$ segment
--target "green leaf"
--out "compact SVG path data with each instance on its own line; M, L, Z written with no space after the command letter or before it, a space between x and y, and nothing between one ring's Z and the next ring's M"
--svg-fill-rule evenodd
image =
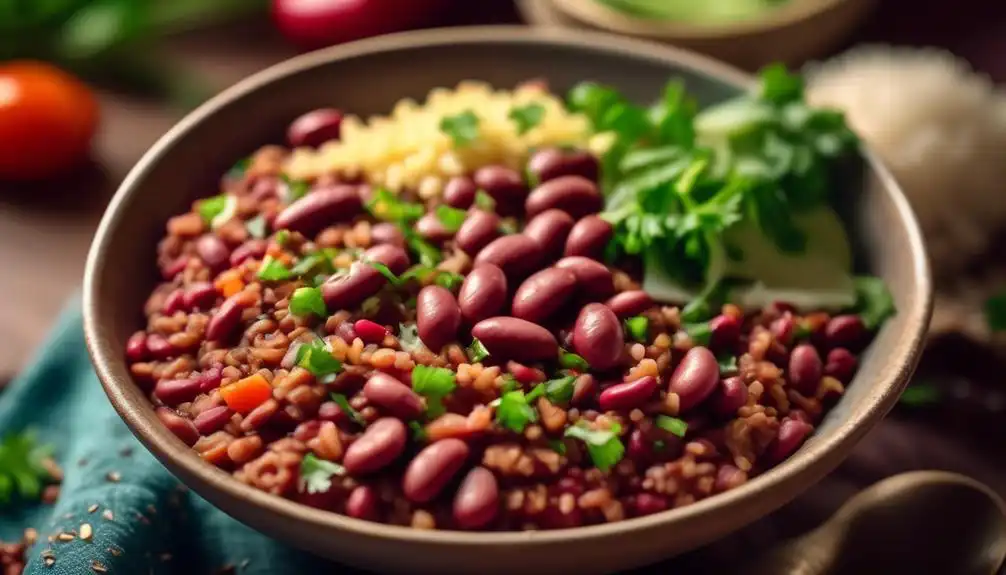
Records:
M474 201L474 205L479 209L488 212L494 212L496 207L496 202L490 195L483 190L479 189L476 193Z
M604 472L608 471L622 459L625 449L619 438L621 427L616 423L612 424L612 428L607 430L590 429L588 422L580 421L576 425L568 427L564 432L564 436L584 441L594 466Z
M465 277L456 273L445 271L438 271L434 279L434 283L448 290L453 292L463 284Z
M406 242L409 248L419 256L419 260L421 265L432 268L439 264L442 256L441 252L438 248L426 241L420 236L411 230L405 230Z
M737 358L732 354L728 353L724 353L717 356L717 360L721 375L735 373L738 371Z
M634 340L641 343L646 343L648 340L648 334L649 322L647 317L643 316L634 316L625 320L624 323L625 332Z
M296 289L290 298L289 305L289 309L291 313L297 316L304 317L313 314L320 318L327 317L328 314L326 304L319 288L313 287L301 287Z
M421 217L425 212L425 207L421 204L404 201L390 191L384 188L378 188L374 192L366 206L369 213L376 218L403 226L407 225Z
M300 277L317 274L325 274L329 275L335 273L335 268L332 262L337 253L333 248L322 248L322 249L309 253L299 260L290 270L293 275Z
M702 322L704 323L686 324L683 327L689 337L696 346L708 346L711 339L712 332L708 322Z
M469 360L474 363L480 362L489 356L489 352L478 338L473 338L472 343L466 349Z
M995 295L987 299L985 303L984 309L986 321L989 328L992 332L1006 331L1006 293Z
M197 205L197 210L205 223L211 225L215 218L223 212L228 202L228 197L225 193L220 195L201 200Z
M40 497L43 485L52 479L41 461L51 453L51 447L38 445L34 433L27 431L21 433L9 434L0 441L0 508L19 500L26 502L35 501Z
M284 246L289 239L290 233L287 229L280 229L276 234L274 239L279 246Z
M559 364L562 368L571 369L582 372L588 371L590 367L586 360L582 357L574 353L572 353L564 349L560 349L559 354Z
M245 227L251 237L259 239L264 239L267 234L267 222L262 214L250 219L245 222Z
M439 124L440 131L447 135L453 140L454 146L459 148L466 147L476 140L479 136L479 118L472 110L468 110L456 115L443 117Z
M293 278L293 273L280 261L275 259L271 256L266 256L258 270L257 277L264 281L283 281Z
M569 375L563 377L547 381L544 385L544 391L550 402L554 404L566 404L572 399L575 389L576 376Z
M301 493L315 494L328 492L332 485L332 476L344 476L346 472L345 468L339 464L318 458L312 453L307 453L301 461L298 488Z
M456 387L456 374L451 369L418 365L412 371L412 387L415 392L427 398L427 415L432 418L445 412L441 401L453 392Z
M94 58L126 44L137 40L150 33L149 11L145 2L126 2L119 0L99 0L90 2L72 15L62 26L57 42L57 50L65 58L79 60L85 60Z
M310 185L308 182L301 180L295 180L290 178L284 174L280 174L280 180L285 184L286 192L286 203L292 203L306 195L310 189Z
M524 106L512 108L507 117L516 124L518 134L523 135L538 125L544 117L545 113L545 108L541 104L532 102Z
M856 308L865 326L872 331L876 330L888 319L896 314L896 309L893 298L882 279L871 276L857 276L854 280L857 299Z
M350 404L345 395L337 393L332 393L330 396L332 400L351 421L362 427L366 427L367 423L366 419L355 409Z
M418 328L417 324L413 322L408 324L404 323L400 323L397 337L400 345L404 351L411 353L426 349L418 335Z
M421 443L425 442L429 439L426 431L420 422L413 420L414 421L409 421L408 425L412 433L412 437L414 442Z
M802 101L804 96L804 85L802 77L798 74L790 74L784 65L776 63L763 68L759 73L758 97L763 100L774 104L780 105L796 101Z
M687 434L688 424L683 420L662 414L657 416L655 421L657 426L666 431L678 437L683 437Z
M495 420L501 427L517 433L522 433L526 426L538 420L537 412L529 405L529 400L521 390L515 390L504 393L501 397L499 403L496 407Z
M400 285L401 282L398 276L393 273L388 266L380 262L368 259L363 259L362 262L377 270L380 274L386 278L391 285L396 286Z
M468 213L464 210L451 207L445 204L440 204L435 209L435 214L437 218L447 231L452 232L456 232L464 222Z
M309 371L318 378L338 373L342 370L342 363L336 358L330 352L325 341L321 339L317 339L309 343L301 344L297 351L295 364Z
M512 374L504 374L503 376L504 380L502 385L500 386L500 390L501 394L516 390L520 388L520 384Z
M934 405L940 402L942 394L937 386L927 383L916 383L906 388L902 394L899 401L901 404L916 407L922 407Z
M561 455L566 455L566 447L564 443L560 440L556 439L549 439L548 444L551 449L557 453Z

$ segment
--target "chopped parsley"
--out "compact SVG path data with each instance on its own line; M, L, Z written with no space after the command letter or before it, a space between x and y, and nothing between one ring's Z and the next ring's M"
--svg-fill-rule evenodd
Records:
M561 440L557 439L549 439L548 442L550 448L557 453L561 455L566 455L566 445Z
M246 157L237 161L226 173L226 177L232 179L237 179L243 177L251 163L251 157Z
M416 323L400 323L397 338L402 349L410 353L423 350L425 347L418 335L418 327Z
M941 393L938 387L930 383L916 383L906 388L902 394L899 401L901 404L913 407L923 407L937 404L941 398Z
M648 339L648 333L649 321L647 317L643 316L628 317L624 322L624 326L626 333L628 333L633 340L644 344Z
M496 207L496 202L488 193L481 189L476 191L474 201L474 205L479 209L488 212L494 212Z
M559 354L559 364L562 368L571 369L582 372L588 371L590 367L586 360L581 356L563 349L560 349Z
M299 277L306 276L310 274L331 274L336 271L331 260L338 254L336 250L332 248L323 248L308 254L299 260L291 269L291 273Z
M284 246L289 239L290 233L287 229L280 229L276 234L274 238L275 242L280 246Z
M266 256L259 269L257 275L258 278L265 281L283 281L292 278L293 274L281 261L277 260L271 256Z
M258 239L264 239L267 234L267 223L263 215L259 215L250 219L245 222L245 227L251 237Z
M441 251L435 246L425 240L411 229L405 229L406 242L409 248L418 255L420 264L426 267L432 268L440 263L442 256Z
M420 218L425 212L425 207L418 203L406 202L385 188L377 188L365 207L375 218L401 225L406 225Z
M695 345L700 346L708 346L711 340L712 332L708 322L703 322L701 323L687 324L683 326L684 330Z
M210 226L220 214L224 212L228 202L228 195L223 194L204 199L198 203L197 210L205 223Z
M451 369L418 365L412 371L412 386L414 391L427 399L427 416L436 417L445 411L442 400L453 392L456 387L456 374Z
M564 404L569 402L572 398L574 393L576 376L569 375L563 377L547 381L544 385L545 393L551 403L556 404Z
M345 468L339 464L318 458L312 453L308 453L303 457L300 468L298 487L300 492L310 494L325 493L332 487L332 476L342 476L346 474Z
M534 399L530 394L526 396L522 390L515 390L504 393L501 397L496 407L495 420L501 427L517 433L522 433L526 426L538 420L537 412L528 404Z
M285 175L281 175L280 178L285 185L286 191L286 199L287 203L291 203L303 197L308 193L310 186L306 181L292 179Z
M18 434L9 434L0 441L0 507L13 503L15 498L25 501L33 501L39 498L44 484L52 479L42 462L51 452L51 446L40 446L32 432L25 432Z
M434 283L452 292L459 288L464 281L464 276L456 273L444 271L438 271L434 279Z
M860 276L855 278L855 287L857 298L856 308L865 326L872 331L878 329L885 320L895 315L896 310L893 298L882 279L870 276Z
M662 429L678 437L684 437L687 432L688 425L684 420L666 415L658 415L656 418L656 425Z
M329 376L339 373L342 369L342 365L341 361L334 357L329 350L325 341L321 339L317 339L309 343L302 344L298 349L296 357L296 364L301 367L308 370L317 377L323 379Z
M738 371L737 358L732 354L728 353L724 353L717 356L717 360L721 374L725 374L734 373Z
M424 442L428 440L428 436L425 429L419 421L412 420L414 421L409 421L408 426L412 433L412 437L414 442L420 443Z
M367 425L365 418L355 409L351 406L345 395L337 393L332 393L330 396L332 400L351 421L363 427Z
M442 204L435 207L435 215L444 228L450 232L456 232L464 222L467 216L467 211Z
M319 288L315 287L300 287L295 290L290 298L289 305L289 309L291 313L297 316L303 317L313 314L321 318L328 316L326 304Z
M439 124L439 130L451 138L455 147L459 148L466 147L475 141L479 136L479 117L471 110L467 110L454 116L446 116L442 118Z
M400 285L401 281L399 277L392 272L386 265L380 262L364 258L363 263L375 269L388 280L391 285L395 286Z
M466 349L469 360L474 363L480 362L490 355L487 350L478 338L473 338L472 343Z
M520 388L520 384L512 374L504 374L503 377L504 380L500 387L501 394L503 394Z
M539 103L532 102L524 106L511 108L507 117L515 123L519 135L523 135L541 123L545 114L545 107Z
M612 429L604 430L591 429L586 422L582 421L565 429L564 436L584 441L594 466L602 471L607 472L622 459L625 449L619 437L622 428L616 423L612 423Z

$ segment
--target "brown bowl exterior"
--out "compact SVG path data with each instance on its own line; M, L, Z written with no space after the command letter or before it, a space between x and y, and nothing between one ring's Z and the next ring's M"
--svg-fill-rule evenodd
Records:
M865 357L857 379L814 436L790 460L739 488L686 507L624 522L549 532L477 533L422 531L356 520L275 497L242 484L201 459L159 423L148 400L131 379L122 355L126 338L140 325L139 311L155 280L154 249L168 217L185 210L196 197L214 194L220 173L259 145L280 138L285 124L305 110L332 105L363 114L386 112L401 97L421 98L432 88L475 77L505 87L531 77L546 77L554 89L563 90L579 80L591 79L619 86L632 98L652 99L670 75L683 76L690 90L707 103L738 93L750 78L726 66L683 51L599 34L574 34L503 27L414 32L379 38L304 55L266 70L232 87L188 116L157 142L126 178L104 216L89 254L84 282L84 323L89 349L98 374L113 405L144 445L189 487L232 516L282 541L346 563L378 571L456 573L543 573L563 571L602 573L643 565L705 544L757 519L784 504L828 473L894 404L916 364L932 304L929 273L920 233L905 199L885 170L868 157L864 199L856 205L858 234L869 248L866 266L889 282L900 312L883 329Z

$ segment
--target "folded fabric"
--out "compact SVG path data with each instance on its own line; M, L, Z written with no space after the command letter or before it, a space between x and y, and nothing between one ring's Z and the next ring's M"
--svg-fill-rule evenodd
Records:
M32 429L42 443L51 444L65 475L56 505L26 504L0 508L0 541L18 540L26 526L37 529L40 537L29 554L26 575L80 575L99 573L127 575L228 573L239 575L290 573L359 573L286 546L239 523L188 491L141 446L111 407L92 369L85 346L79 308L75 305L63 313L58 324L32 365L0 395L0 436ZM93 534L87 541L78 536L89 527Z

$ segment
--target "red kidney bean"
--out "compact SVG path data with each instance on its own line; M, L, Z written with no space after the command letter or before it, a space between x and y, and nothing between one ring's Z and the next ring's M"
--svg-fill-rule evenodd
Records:
M221 238L212 233L202 235L196 242L195 245L196 252L207 267L214 271L218 271L224 268L229 264L231 253Z
M479 252L474 261L475 265L487 263L497 265L510 279L524 277L538 269L543 256L542 250L538 243L523 234L515 234L497 238L491 242Z
M541 246L546 258L550 259L561 254L567 238L574 225L573 217L561 210L555 209L550 209L544 211L533 218L527 223L522 233L535 241Z
M539 185L528 195L524 205L526 216L530 218L548 209L556 208L565 211L576 219L599 212L603 207L603 199L595 183L580 176L570 175L556 178Z
M685 411L699 404L712 394L719 382L719 365L713 353L705 347L694 347L688 351L671 376L668 391L675 393L679 396L679 410Z
M738 409L746 405L748 397L748 389L741 377L734 376L721 380L719 386L714 392L710 400L710 405L713 411L717 414L724 417L729 417L735 415Z
M779 427L777 436L773 443L769 446L767 455L774 464L782 461L794 453L802 444L813 429L811 425L803 421L791 418L787 418L782 421Z
M142 361L147 358L148 353L147 344L147 334L141 331L137 331L127 340L126 347L126 356L129 361L136 362Z
M539 323L548 318L565 304L575 292L577 282L574 274L568 270L556 268L547 268L532 275L522 283L515 293L512 304L512 314L516 317L535 323Z
M465 320L473 324L498 314L505 307L508 290L506 276L500 268L491 264L482 264L475 267L464 280L458 294L458 303L462 314Z
M153 393L163 403L170 406L176 406L181 403L192 401L200 392L200 379L196 378L188 378L184 379L161 380L155 386Z
M717 492L722 492L737 487L747 481L747 474L731 464L723 464L718 470L714 486Z
M336 275L321 285L321 292L329 310L349 310L356 307L369 297L377 293L386 282L386 278L374 268L366 263L356 262L350 268L349 272L344 275Z
M375 472L385 467L394 461L404 450L407 440L407 431L405 425L401 420L391 417L384 417L370 424L361 436L354 441L346 450L343 462L344 466L349 473L355 475Z
M592 303L585 306L580 312L575 323L573 333L573 346L577 354L583 357L592 368L598 370L605 370L615 367L621 358L624 348L624 336L621 324L616 315L607 306L597 303Z
M163 360L168 359L175 355L178 351L164 337L158 334L151 334L147 336L146 345L148 352L152 358Z
M260 259L264 257L268 246L268 241L261 239L250 239L236 248L230 255L229 262L232 267L236 267L248 259Z
M346 502L346 514L351 517L359 519L370 520L375 520L377 516L378 503L379 503L377 494L374 489L366 485L358 485L350 494Z
M461 310L452 293L443 287L436 285L425 286L419 293L416 302L416 318L419 337L431 350L438 351L456 338L461 322Z
M385 327L377 323L367 319L361 319L356 321L353 325L354 332L366 343L381 343L388 332Z
M741 333L741 320L735 317L721 314L711 319L709 325L711 332L710 341L710 345L715 348L726 348L734 345L740 337Z
M462 482L453 500L453 516L459 527L466 529L478 529L487 525L495 518L498 511L499 501L499 493L498 484L493 473L482 467L474 467L466 476Z
M288 206L276 216L272 226L276 229L286 229L299 232L305 235L313 235L332 223L349 221L363 210L361 195L358 186L342 184L335 184L314 189Z
M424 238L434 243L441 243L453 237L454 233L448 230L443 224L434 212L429 212L424 215L416 222L415 227L416 232Z
M443 198L446 203L452 207L463 209L469 208L473 204L478 189L474 181L470 178L466 176L457 176L450 179L446 184L443 191Z
M545 381L545 375L542 371L522 364L515 361L508 361L506 364L506 369L518 382L528 385Z
M289 126L287 132L287 139L291 147L317 147L330 140L339 140L343 115L340 110L332 108L322 108L305 113L294 120Z
M598 386L596 379L592 374L579 374L574 383L574 391L570 403L573 405L582 405L586 403L591 403L597 390Z
M212 316L206 330L206 338L210 340L221 341L232 335L239 325L243 311L249 304L249 295L243 292L239 292L226 299Z
M180 257L167 264L161 269L162 277L166 280L171 280L186 268L189 260L189 256L180 256Z
M380 372L375 372L367 381L363 388L363 393L369 402L386 410L394 416L404 419L415 419L423 413L424 407L422 399L409 387L390 375Z
M206 410L197 415L193 422L199 434L207 436L221 429L231 420L233 413L227 406L218 406Z
M790 345L795 328L795 323L792 314L787 313L771 322L770 326L770 330L776 341L784 345Z
M160 311L165 315L172 315L176 312L184 309L184 291L181 287L174 290L172 290L164 300Z
M825 326L824 333L828 346L833 347L842 347L856 349L864 342L866 334L866 327L858 315L847 314L849 315L841 315L831 318Z
M436 497L439 493L461 468L464 464L469 455L470 450L464 441L454 438L448 438L437 441L426 447L415 456L406 469L402 479L402 489L405 496L412 501L418 503L424 503Z
M855 355L846 349L839 347L829 351L827 355L824 369L824 373L829 376L833 377L843 383L848 384L852 379L858 366L858 361Z
M479 168L473 175L474 182L477 187L483 190L497 202L497 213L517 213L522 206L527 193L527 188L521 175L516 171L505 166L496 165Z
M602 300L611 296L615 291L612 272L603 263L581 256L563 257L553 266L560 269L568 269L577 277L579 292L591 300Z
M531 156L527 166L527 170L539 184L562 176L578 175L596 183L599 175L599 164L596 158L588 152L579 150L564 150L557 148L546 148L538 151Z
M196 443L201 436L191 421L177 414L174 410L164 407L158 407L155 411L158 418L165 426L170 431L190 447Z
M318 436L323 422L320 420L311 420L300 423L296 426L291 437L299 441L306 442Z
M659 495L646 492L641 492L635 496L633 508L636 516L643 516L661 512L670 507L666 497Z
M631 290L616 294L607 300L604 304L608 307L620 318L624 318L638 315L651 308L654 304L653 299L645 291L639 290Z
M183 302L185 309L192 309L209 310L217 300L218 293L215 287L209 282L197 282L190 285L185 292Z
M394 274L401 274L408 268L411 262L407 252L401 247L389 244L382 244L369 248L364 253L364 258L379 262L385 264Z
M279 193L279 188L280 180L275 177L259 176L255 178L250 191L249 196L260 202L269 199L277 198Z
M481 250L500 235L499 229L500 219L496 214L480 210L471 210L455 236L455 241L459 247L469 255L474 256Z
M822 361L816 349L811 344L802 344L795 347L791 353L788 366L788 374L790 382L799 392L806 394L813 394L822 376Z
M599 405L603 411L610 411L629 410L644 405L657 390L658 382L654 376L645 376L639 379L625 383L619 383L606 388L599 396Z
M374 244L389 244L400 247L405 247L405 240L404 235L397 225L385 222L372 225L371 232L371 239Z
M653 459L652 447L649 441L640 429L636 428L630 434L626 449L626 456L631 460L639 465L647 465L651 463Z
M330 401L320 404L317 417L323 421L330 421L337 424L343 424L348 422L348 417L335 402Z
M200 384L200 393L208 393L211 391L220 387L222 380L222 367L211 367L201 373L198 377Z
M558 344L553 334L543 327L515 317L493 317L481 321L474 325L471 331L472 335L480 340L490 354L497 360L512 359L525 362L553 359L558 356Z
M600 260L606 246L613 236L613 229L610 223L595 215L591 215L582 218L574 225L569 234L565 244L564 256L582 256Z

